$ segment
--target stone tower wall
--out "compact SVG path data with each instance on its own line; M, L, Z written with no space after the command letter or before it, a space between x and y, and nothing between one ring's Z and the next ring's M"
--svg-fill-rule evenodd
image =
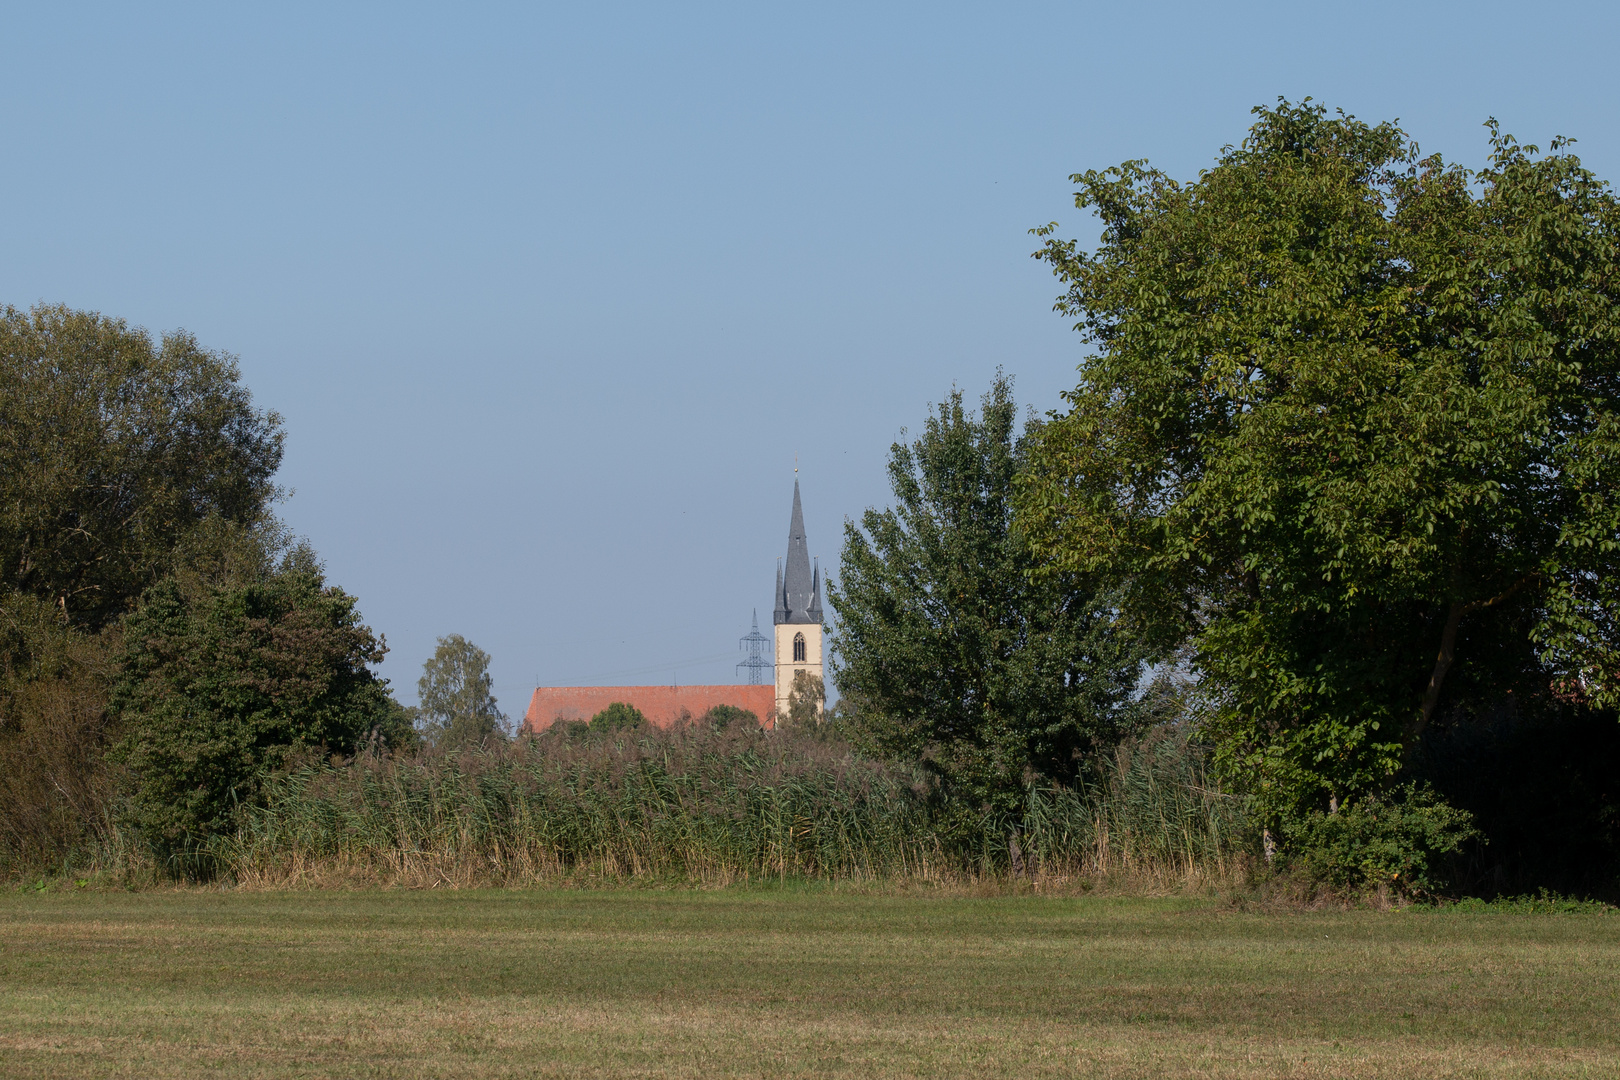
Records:
M806 670L825 683L823 660L823 630L821 625L814 623L783 623L775 626L776 708L778 715L785 717L796 670ZM806 646L805 662L794 662L793 657L793 638L800 633L804 634Z

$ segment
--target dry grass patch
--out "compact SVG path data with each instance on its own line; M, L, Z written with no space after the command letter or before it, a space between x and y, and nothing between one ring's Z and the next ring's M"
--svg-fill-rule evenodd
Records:
M1368 911L1243 913L1191 900L873 895L820 891L221 893L14 895L0 900L0 1073L8 1076L454 1076L783 1076L1594 1077L1620 1075L1620 917Z

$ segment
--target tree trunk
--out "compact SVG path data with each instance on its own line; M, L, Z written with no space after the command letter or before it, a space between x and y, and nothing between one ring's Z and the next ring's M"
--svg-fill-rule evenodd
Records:
M1442 634L1439 652L1424 695L1419 716L1410 733L1409 745L1416 742L1430 722L1438 702L1442 684L1455 658L1455 644L1458 627L1463 616L1473 605L1465 605L1460 602L1452 602Z

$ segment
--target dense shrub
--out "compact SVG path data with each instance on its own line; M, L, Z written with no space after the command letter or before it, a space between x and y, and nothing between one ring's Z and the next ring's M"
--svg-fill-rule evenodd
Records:
M1340 890L1361 891L1382 886L1400 895L1427 896L1449 889L1456 881L1455 859L1467 842L1480 836L1470 814L1447 804L1426 787L1410 785L1392 797L1371 796L1331 813L1313 813L1293 822L1287 832L1291 862L1310 879Z
M382 659L382 645L360 621L353 597L326 585L313 568L293 566L267 581L188 596L171 580L149 589L138 610L125 620L124 641L109 705L123 727L113 758L128 768L131 785L130 821L162 859L189 865L212 838L232 832L241 810L257 802L265 776L300 748L322 747L353 754L396 718L384 685L368 668Z

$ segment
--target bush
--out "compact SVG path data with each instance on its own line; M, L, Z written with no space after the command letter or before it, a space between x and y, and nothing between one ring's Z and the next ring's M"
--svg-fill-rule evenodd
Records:
M1291 865L1313 881L1346 891L1363 891L1383 885L1400 895L1417 897L1433 895L1453 885L1452 861L1467 842L1479 836L1472 815L1447 804L1425 786L1409 785L1394 799L1367 798L1331 814L1316 812L1286 828Z
M847 748L783 736L735 722L721 731L698 723L666 731L649 725L620 728L626 737L579 736L562 725L514 743L391 757L366 755L342 766L312 758L273 780L265 804L245 810L238 834L213 848L223 867L238 877L285 881L287 874L325 867L396 881L507 882L583 875L718 880L782 876L857 877L907 872L934 853L926 806L910 790L914 777L853 756ZM620 703L599 715L622 718L635 711Z
M352 597L325 584L315 570L292 568L268 581L187 597L171 579L152 587L124 624L124 643L109 703L123 729L112 757L130 770L131 822L170 870L207 875L206 861L196 861L211 839L234 831L241 810L259 799L264 779L300 748L322 748L352 754L395 718L384 684L368 669L384 656L380 642L361 622Z

